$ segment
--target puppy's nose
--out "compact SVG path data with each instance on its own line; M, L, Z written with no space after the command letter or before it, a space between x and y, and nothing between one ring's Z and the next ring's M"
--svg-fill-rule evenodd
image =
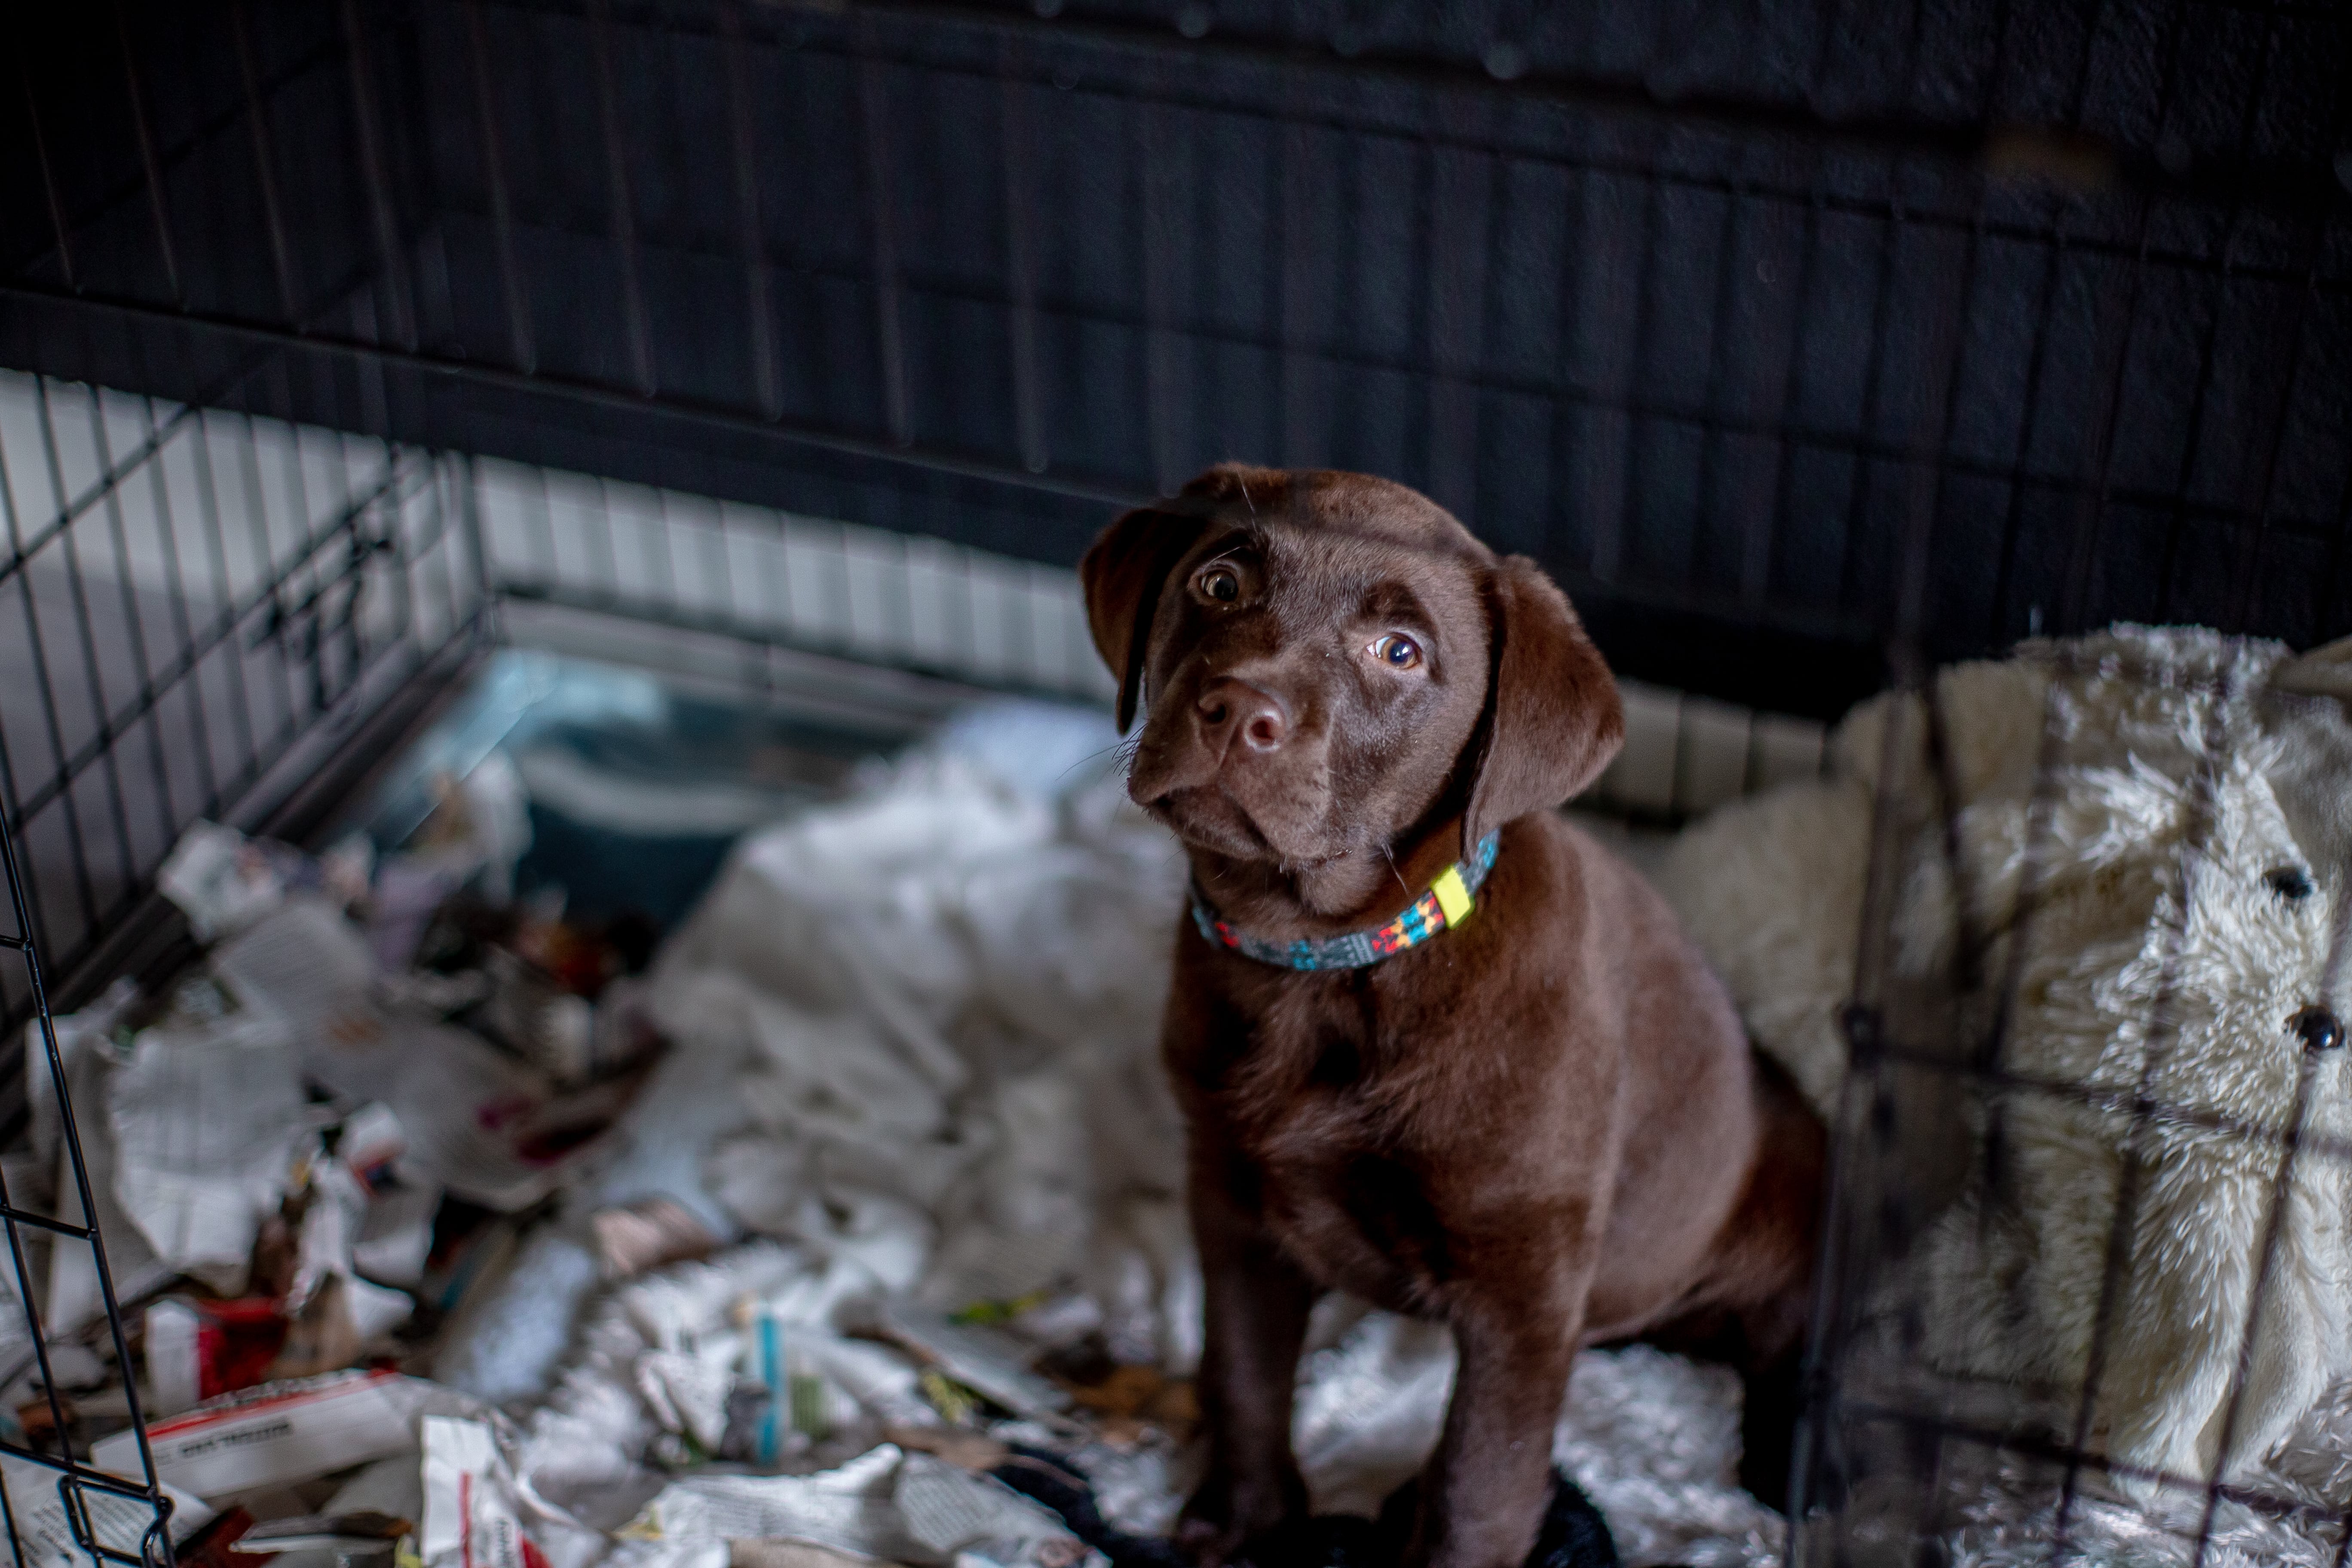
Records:
M1289 719L1279 699L1233 677L1222 677L1207 684L1197 700L1196 711L1202 739L1222 757L1236 739L1254 752L1265 752L1278 749L1286 735Z

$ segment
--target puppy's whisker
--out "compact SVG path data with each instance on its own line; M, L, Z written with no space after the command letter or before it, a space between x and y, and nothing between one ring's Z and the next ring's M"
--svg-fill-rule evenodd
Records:
M1066 768L1057 777L1057 784L1097 760L1108 756L1113 758L1115 767L1125 768L1131 767L1135 749L1140 739L1139 733L1133 737L1124 738L1109 746L1098 749L1083 756Z

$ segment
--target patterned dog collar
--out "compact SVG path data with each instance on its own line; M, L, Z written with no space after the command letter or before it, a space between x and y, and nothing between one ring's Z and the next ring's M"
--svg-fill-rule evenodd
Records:
M1366 967L1423 942L1447 928L1460 925L1475 909L1475 898L1496 859L1500 835L1491 832L1479 842L1472 858L1449 866L1405 911L1381 926L1333 938L1276 943L1245 935L1217 917L1195 884L1190 902L1195 922L1204 939L1263 963L1304 971Z

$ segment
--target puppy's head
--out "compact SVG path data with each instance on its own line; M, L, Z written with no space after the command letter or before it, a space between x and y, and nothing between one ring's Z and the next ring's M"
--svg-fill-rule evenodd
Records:
M1120 682L1119 727L1144 710L1129 793L1195 849L1297 872L1350 857L1382 856L1418 824L1460 811L1465 844L1515 816L1567 800L1605 766L1622 739L1622 711L1613 680L1560 592L1529 560L1496 557L1447 512L1410 489L1363 475L1224 467L1205 472L1170 502L1124 514L1096 542L1081 566L1094 641Z

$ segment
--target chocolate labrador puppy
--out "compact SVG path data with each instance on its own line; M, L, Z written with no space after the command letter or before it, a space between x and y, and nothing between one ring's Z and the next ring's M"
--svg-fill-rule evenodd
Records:
M1164 1055L1189 1123L1189 1201L1207 1286L1207 1345L1200 1379L1211 1461L1178 1531L1203 1564L1232 1562L1249 1538L1296 1520L1307 1502L1289 1443L1296 1365L1312 1299L1330 1288L1450 1325L1461 1353L1454 1393L1404 1556L1412 1568L1517 1568L1530 1547L1548 1491L1550 1436L1580 1347L1641 1335L1727 1353L1786 1385L1804 1320L1824 1158L1820 1123L1753 1053L1724 991L1648 885L1554 810L1599 773L1622 742L1622 712L1612 676L1559 590L1526 558L1498 558L1446 512L1412 489L1366 476L1219 466L1166 504L1124 514L1093 545L1081 566L1095 643L1119 679L1119 727L1145 710L1129 792L1187 846L1195 879L1163 1030ZM1749 1426L1759 1490L1786 1480L1788 1407L1755 1400Z

